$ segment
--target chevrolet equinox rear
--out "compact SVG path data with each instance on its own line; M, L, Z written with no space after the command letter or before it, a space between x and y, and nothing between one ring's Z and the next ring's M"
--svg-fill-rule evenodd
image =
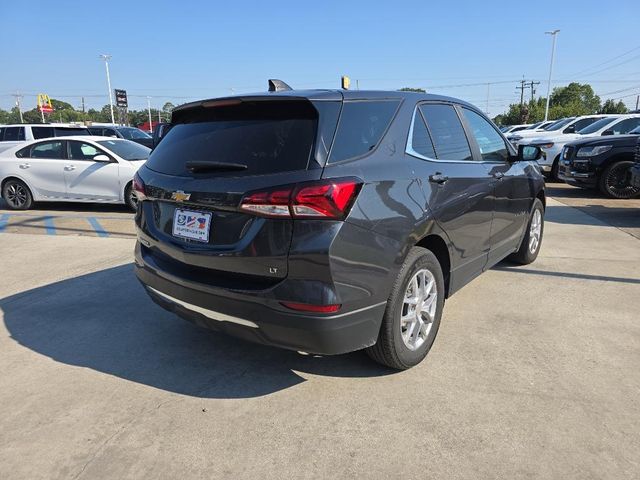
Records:
M446 97L402 92L306 91L285 90L253 95L199 101L175 108L170 129L133 182L140 201L137 213L136 275L156 303L181 317L202 326L261 343L317 354L339 354L365 348L374 360L400 370L416 365L427 355L438 330L445 299L488 268L506 257L523 264L532 262L538 254L542 239L545 198L543 180L535 161L541 150L527 145L518 152L480 111L465 102Z

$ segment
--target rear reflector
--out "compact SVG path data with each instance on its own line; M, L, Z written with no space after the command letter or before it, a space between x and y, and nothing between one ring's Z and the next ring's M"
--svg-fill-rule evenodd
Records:
M301 303L289 302L281 302L282 305L290 309L298 311L318 313L333 313L339 310L342 304L318 305Z
M303 183L296 185L273 188L249 193L241 201L240 209L269 217L316 218L343 220L347 216L362 185L361 179L353 178L344 178L340 179L329 179L316 182Z

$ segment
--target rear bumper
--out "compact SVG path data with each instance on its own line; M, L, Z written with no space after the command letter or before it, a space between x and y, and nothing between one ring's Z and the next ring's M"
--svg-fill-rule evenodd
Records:
M135 250L136 275L154 302L184 319L201 326L255 342L294 350L327 355L344 353L361 349L374 344L377 338L386 302L379 303L328 315L300 313L285 310L273 296L272 291L246 293L221 289L214 291L203 291L203 286L181 278L173 277L158 269L149 261L145 261L139 242Z

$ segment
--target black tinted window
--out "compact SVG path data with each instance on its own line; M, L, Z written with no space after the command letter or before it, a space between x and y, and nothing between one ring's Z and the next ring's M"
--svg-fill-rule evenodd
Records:
M227 173L235 176L272 173L306 169L313 149L318 119L318 113L311 103L306 101L265 101L261 102L246 102L229 106L216 106L178 113L177 122L157 146L146 164L148 168L167 174L187 176L194 175L185 167L188 161L242 164L247 166L246 170ZM214 175L225 175L223 171L213 171Z
M5 128L0 128L0 141L3 141L4 134Z
M471 110L463 108L464 115L480 150L483 160L488 161L508 161L508 149L503 139L494 127L482 116Z
M420 107L430 131L436 153L438 159L451 160L471 160L472 156L464 130L455 110L451 105L437 104L427 104Z
M398 100L389 101L361 101L344 103L329 162L336 162L365 154L373 149L378 144L392 119L399 104Z
M411 142L412 150L421 155L431 158L436 158L436 156L432 141L423 119L419 111L415 112Z
M102 136L103 134L103 129L99 127L89 127L88 129L92 136L93 135L98 136Z
M32 126L32 131L34 139L38 139L49 138L54 137L54 131L53 127L38 127L34 126L33 128Z
M55 127L54 132L56 137L64 136L87 135L91 135L88 129L84 127Z
M24 127L6 127L4 138L4 141L16 141L25 140Z

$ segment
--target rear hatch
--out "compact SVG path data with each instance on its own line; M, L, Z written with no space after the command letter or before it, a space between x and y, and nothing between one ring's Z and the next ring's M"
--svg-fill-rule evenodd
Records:
M143 252L163 269L177 275L234 288L262 288L287 276L287 257L293 231L293 220L289 218L270 218L239 210L240 202L248 193L320 179L328 150L332 141L341 107L341 96L335 92L320 100L297 97L265 96L223 99L196 103L174 110L171 129L152 153L146 164L139 172L146 197L138 216Z

